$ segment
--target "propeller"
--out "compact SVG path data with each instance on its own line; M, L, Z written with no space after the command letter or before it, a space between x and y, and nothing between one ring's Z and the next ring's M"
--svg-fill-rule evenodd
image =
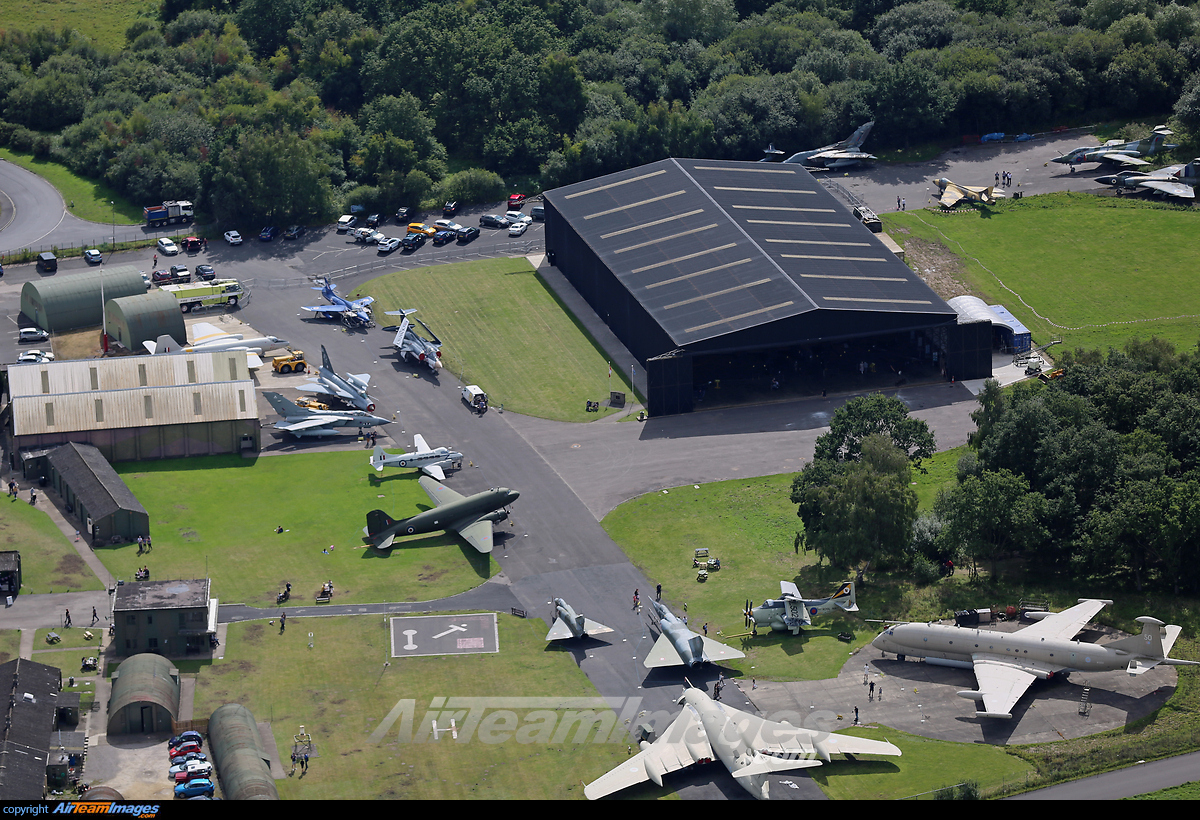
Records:
M745 620L745 627L749 628L753 625L752 602L747 598L745 609L744 607L743 613Z

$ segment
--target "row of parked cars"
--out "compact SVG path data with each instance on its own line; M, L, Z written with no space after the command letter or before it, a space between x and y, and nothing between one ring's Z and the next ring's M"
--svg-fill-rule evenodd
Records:
M212 798L215 790L212 778L213 767L203 750L203 736L197 731L186 731L168 741L168 751L169 765L168 776L174 784L174 793L176 798Z

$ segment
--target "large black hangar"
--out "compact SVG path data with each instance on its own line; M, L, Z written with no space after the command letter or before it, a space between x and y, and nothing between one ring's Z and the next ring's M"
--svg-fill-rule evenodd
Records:
M685 412L704 404L762 400L783 386L783 394L813 394L825 389L891 386L909 379L969 379L990 376L991 336L984 322L959 323L958 315L803 168L793 165L673 158L546 192L546 245L548 256L646 370L648 408L652 416Z

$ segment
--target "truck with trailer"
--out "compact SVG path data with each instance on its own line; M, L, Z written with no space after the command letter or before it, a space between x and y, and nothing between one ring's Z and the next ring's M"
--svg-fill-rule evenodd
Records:
M246 293L237 279L217 279L209 281L186 284L160 286L161 290L169 293L178 300L182 312L187 313L197 308L224 305L234 308Z
M188 201L168 201L156 206L149 206L144 208L144 219L149 226L156 227L167 224L190 222L193 218L194 214L193 204Z

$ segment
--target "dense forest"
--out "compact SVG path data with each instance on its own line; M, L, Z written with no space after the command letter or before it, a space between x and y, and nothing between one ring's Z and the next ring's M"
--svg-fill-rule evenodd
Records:
M796 151L839 139L870 118L877 122L868 148L898 147L995 131L1014 133L1098 120L1152 118L1172 111L1183 134L1200 132L1200 12L1196 7L1148 0L794 0L465 0L442 2L366 0L348 7L337 0L164 0L159 20L134 23L119 53L101 51L79 30L0 30L0 143L57 159L83 175L104 180L137 203L189 198L219 221L325 219L349 201L387 208L444 195L476 200L498 195L507 177L548 188L673 155L757 160L768 143Z

